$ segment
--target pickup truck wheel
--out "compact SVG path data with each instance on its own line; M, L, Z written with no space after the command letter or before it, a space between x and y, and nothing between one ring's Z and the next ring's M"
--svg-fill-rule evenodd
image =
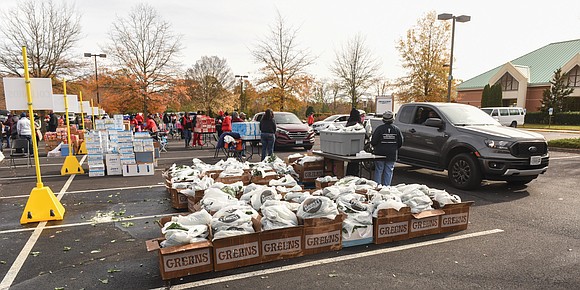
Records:
M479 166L478 167L477 160L471 155L466 153L462 153L453 157L449 165L448 172L448 177L452 183L454 187L461 189L473 189L479 186L482 178Z

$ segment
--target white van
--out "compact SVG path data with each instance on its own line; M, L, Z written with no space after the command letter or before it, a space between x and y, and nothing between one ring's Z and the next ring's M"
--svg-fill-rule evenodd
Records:
M487 113L495 119L499 121L504 126L516 127L524 124L525 115L526 113L524 109L519 107L489 107L480 109Z

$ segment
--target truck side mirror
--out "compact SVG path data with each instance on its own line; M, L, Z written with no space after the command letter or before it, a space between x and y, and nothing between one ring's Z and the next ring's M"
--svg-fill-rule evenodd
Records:
M425 126L434 127L441 129L444 127L444 122L439 118L428 118L425 122L424 124Z

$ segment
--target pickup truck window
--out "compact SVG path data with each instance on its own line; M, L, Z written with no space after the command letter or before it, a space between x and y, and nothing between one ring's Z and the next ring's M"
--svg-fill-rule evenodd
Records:
M401 108L401 109L399 113L399 120L401 123L405 123L407 124L412 123L414 106L408 106Z
M439 109L451 123L457 126L478 125L499 125L499 123L490 116L478 108L471 106L441 106Z

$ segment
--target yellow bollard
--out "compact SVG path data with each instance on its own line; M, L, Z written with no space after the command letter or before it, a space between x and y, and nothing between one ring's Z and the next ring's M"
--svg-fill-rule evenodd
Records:
M36 138L32 138L34 154L35 166L37 181L36 187L32 189L20 220L21 225L31 222L37 222L53 220L63 220L65 211L65 209L49 187L43 185L40 168ZM34 116L33 112L29 73L27 55L25 46L23 46L22 51L24 63L24 73L28 105L29 115ZM31 120L31 128L32 132L35 132L34 122Z
M73 154L73 148L71 140L70 126L70 122L68 116L68 104L66 90L66 80L63 80L63 92L64 96L65 108L67 119L66 117L67 130L69 154L66 157L63 165L61 169L61 175L81 174L85 173L78 160Z

